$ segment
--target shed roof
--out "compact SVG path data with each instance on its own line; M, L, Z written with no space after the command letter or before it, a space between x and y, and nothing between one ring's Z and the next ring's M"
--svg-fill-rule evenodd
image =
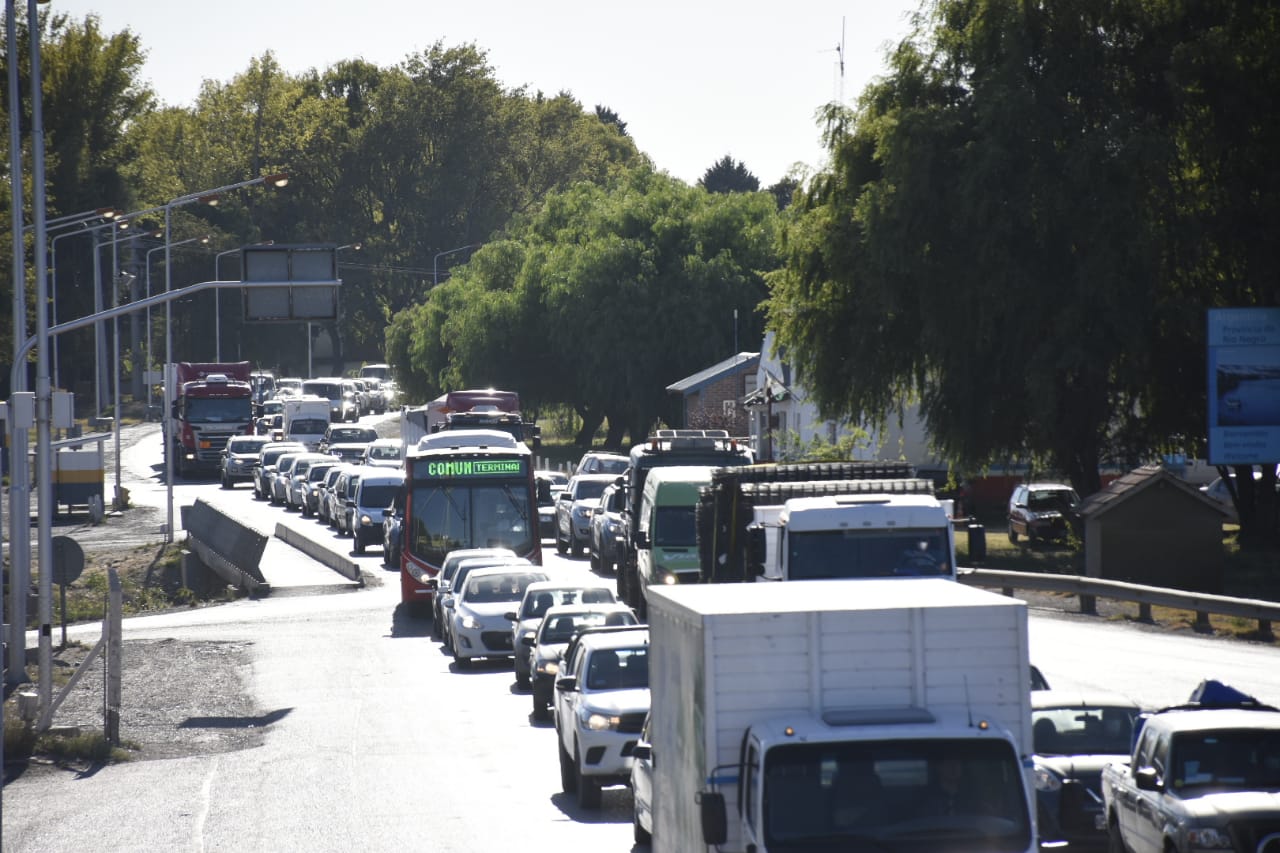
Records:
M742 352L665 387L668 392L684 395L702 390L705 387L733 374L744 372L754 373L759 366L760 353Z
M1205 496L1193 485L1172 474L1161 466L1152 465L1140 467L1114 480L1101 490L1082 501L1078 508L1079 515L1085 519L1103 515L1113 508L1159 483L1167 483L1184 492L1195 500L1224 516L1230 514L1221 504Z

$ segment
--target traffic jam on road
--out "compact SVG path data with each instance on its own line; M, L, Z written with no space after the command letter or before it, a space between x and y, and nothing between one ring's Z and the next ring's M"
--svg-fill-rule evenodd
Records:
M509 664L514 689L528 695L531 728L553 728L561 789L585 812L600 808L605 788L629 789L635 842L663 849L771 850L1018 851L1059 848L1146 851L1230 849L1280 853L1280 711L1233 691L1200 688L1180 707L1147 712L1123 694L1054 690L1030 661L1025 603L956 583L952 526L927 483L885 465L760 466L722 433L658 434L629 454L587 453L572 473L535 469L532 431L509 392L458 392L401 413L401 439L380 438L356 419L392 405L332 382L341 399L288 397L263 402L257 433L229 440L218 470L223 489L250 482L255 498L330 527L360 555L379 547L384 565L400 574L401 607L426 622L458 672ZM722 504L745 516L731 524L716 514ZM1010 505L1036 509L1036 490ZM1019 530L1028 537L1043 533L1034 519ZM1174 814L1163 828L1141 816ZM760 579L803 583L699 583Z

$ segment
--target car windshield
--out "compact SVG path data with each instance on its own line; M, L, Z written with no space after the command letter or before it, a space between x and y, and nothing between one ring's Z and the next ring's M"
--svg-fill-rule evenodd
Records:
M1027 509L1035 511L1043 511L1056 510L1063 511L1070 510L1078 501L1075 497L1075 493L1070 490L1056 489L1052 490L1032 490L1029 494L1027 501Z
M360 505L364 507L377 508L383 508L388 506L392 503L399 488L398 484L366 484L361 493Z
M320 482L326 480L331 469L334 467L333 463L321 462L317 462L312 465L309 471L309 480L312 482Z
M561 605L601 603L613 603L615 599L612 590L604 587L593 587L584 589L579 587L568 587L564 588L538 590L526 598L520 617L522 620L541 618L551 607Z
M577 483L576 488L576 500L598 500L604 490L610 483L602 481L588 481L584 480Z
M393 446L379 445L370 445L367 452L370 459L383 460L398 460L400 455L399 448Z
M252 453L257 453L262 446L263 442L252 439L234 439L229 443L228 450L231 453L241 454Z
M1280 789L1280 730L1264 729L1236 729L1185 732L1174 735L1171 747L1171 764L1173 771L1169 785L1174 790L1203 787L1227 790L1272 791Z
M648 668L647 647L617 649L599 649L593 653L587 666L586 685L589 690L611 690L641 688L648 687Z
M635 618L624 611L619 610L611 613L589 612L556 615L552 618L544 620L539 632L538 640L540 644L557 644L568 643L575 634L585 628L609 625L629 625L636 624Z
M477 578L466 586L463 596L464 601L475 603L515 602L521 600L529 584L541 578L531 573L521 572Z
M1032 711L1034 750L1038 755L1128 755L1132 743L1133 723L1138 712L1135 708L1120 706L1075 705L1061 708L1036 708Z
M329 443L347 443L370 442L376 439L376 433L374 430L365 428L339 428L330 430Z

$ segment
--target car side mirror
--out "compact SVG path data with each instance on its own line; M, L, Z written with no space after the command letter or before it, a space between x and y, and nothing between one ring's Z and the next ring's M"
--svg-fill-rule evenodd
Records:
M536 645L536 636L532 636L526 635L527 636L522 636L520 640L522 645L531 648Z
M634 537L636 547L640 549L646 549L650 548L650 542L648 532L641 530L642 531L637 531Z
M652 746L646 743L640 743L632 748L632 757L637 760L649 760L652 764Z
M695 795L696 801L699 807L701 827L705 844L716 846L724 844L727 839L727 814L724 794L716 792L702 791Z
M513 611L504 613L503 618L509 621L514 622L518 621L518 614Z
M577 692L577 680L576 676L567 676L558 680L555 685L556 690L563 692Z
M1134 773L1134 779L1136 787L1140 790L1157 792L1163 790L1163 786L1160 781L1159 777L1155 768L1151 767L1140 767Z

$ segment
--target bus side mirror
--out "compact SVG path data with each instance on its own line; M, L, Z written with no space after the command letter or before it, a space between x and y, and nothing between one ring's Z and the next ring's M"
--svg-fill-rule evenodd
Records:
M727 819L725 801L722 793L704 792L697 793L696 798L700 810L701 826L704 842L708 845L723 845L727 839Z

